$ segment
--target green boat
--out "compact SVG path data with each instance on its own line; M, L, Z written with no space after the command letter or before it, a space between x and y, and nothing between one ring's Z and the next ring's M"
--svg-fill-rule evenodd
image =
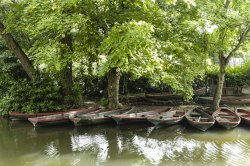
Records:
M205 112L204 112L202 108L196 107L198 108L195 108L187 112L185 116L189 124L195 128L196 128L202 131L206 131L206 130L214 125L215 121L215 119L210 115Z
M75 116L71 117L69 117L70 120L74 122L75 126L88 125L95 125L110 122L112 122L112 118L111 117L112 115L116 115L125 114L131 112L134 108L135 107L130 107L128 108L127 108L115 110L103 112L94 113L84 114L76 114Z
M168 126L177 124L178 123L183 119L185 115L185 111L175 108L171 108L170 110L162 114L157 114L153 116L148 117L147 120L155 125L155 127L159 128L160 127Z
M115 120L117 123L117 125L133 123L138 122L148 122L147 119L148 118L152 116L159 115L161 115L167 112L172 108L169 107L163 107L163 108L151 110L151 111L142 112L126 114L116 115L112 115L111 118Z

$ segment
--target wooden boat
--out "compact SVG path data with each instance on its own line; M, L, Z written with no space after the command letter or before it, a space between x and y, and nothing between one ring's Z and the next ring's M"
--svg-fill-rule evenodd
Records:
M80 109L75 109L67 112L54 114L54 115L43 116L39 117L29 118L28 119L33 125L35 127L39 126L54 125L66 123L71 122L69 118L69 117L75 115L73 114L82 113L88 113L97 111L97 112L101 109L95 108L82 108Z
M170 110L166 112L161 114L157 114L153 116L148 117L147 120L155 125L157 128L160 127L172 125L179 123L184 117L185 115L185 111L177 109L178 108L171 108Z
M198 108L195 108L187 112L185 116L189 124L195 128L196 128L202 131L206 131L206 130L214 125L215 121L215 119L210 115L203 111L202 108L196 107Z
M14 112L10 112L9 114L9 118L12 120L28 120L28 118L31 118L43 116L47 116L57 114L64 113L62 112L51 112L35 113L30 113L32 114L24 113Z
M226 128L226 129L230 129L234 127L238 126L241 120L241 118L235 113L227 108L220 108L214 112L212 116L213 116L218 124Z
M240 116L242 122L246 124L250 124L250 111L240 108L238 108L237 110L236 108L236 113L239 117Z
M75 126L88 125L94 125L108 122L112 122L112 120L111 116L113 115L117 115L130 112L134 109L134 107L131 107L127 108L115 110L103 112L104 111L97 113L81 114L77 114L73 117L70 117L69 119L74 122Z
M126 114L116 115L112 115L111 118L115 120L117 124L117 125L129 123L140 122L147 122L147 118L149 118L149 117L165 113L171 109L170 107L164 107L164 108L152 110L150 111L135 113Z

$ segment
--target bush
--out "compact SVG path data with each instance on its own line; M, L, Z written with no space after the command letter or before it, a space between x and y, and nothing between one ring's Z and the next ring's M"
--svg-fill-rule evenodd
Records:
M227 67L226 70L225 80L226 86L231 87L237 86L250 85L250 60L248 63L247 61L244 65L231 67ZM212 80L212 78L215 82L216 84L218 77L219 67L215 67L213 68L208 70L206 74L207 78L210 80Z
M8 91L5 95L0 102L0 110L1 114L6 114L9 112L16 111L26 113L33 113L42 112L53 111L62 109L61 100L62 102L62 97L59 92L59 86L58 86L52 81L48 79L41 79L40 81L32 82L25 80L20 80L16 82L12 82L12 84Z

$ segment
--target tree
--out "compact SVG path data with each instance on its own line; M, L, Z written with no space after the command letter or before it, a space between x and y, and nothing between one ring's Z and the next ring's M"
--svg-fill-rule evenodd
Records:
M1 11L0 16L0 34L12 52L14 53L21 63L23 68L26 72L30 78L31 80L35 80L38 76L38 75L31 61L19 44L14 38L12 34L8 32L6 32L6 29L3 23L3 19L6 14L6 10L9 8L9 4L7 3L0 2L0 7Z
M28 34L32 44L28 51L34 56L35 64L42 72L54 77L61 87L61 92L64 97L64 103L70 105L74 104L73 80L72 65L74 59L77 59L77 52L75 52L75 35L78 34L79 30L86 20L81 16L76 7L77 1L70 1L66 2L58 0L59 1L46 1L28 0L26 1L18 2L17 4L13 5L12 12L9 13L7 19L8 25L8 29L14 31L24 32Z
M138 22L132 21L125 24L114 26L110 32L108 36L103 42L101 46L101 52L107 54L107 60L102 67L102 72L108 73L108 90L109 108L113 108L122 107L118 100L119 82L119 77L121 72L130 72L137 76L148 74L151 75L156 70L157 66L157 62L160 60L157 55L156 42L152 37L153 26L142 21Z
M188 99L192 94L192 85L194 77L203 73L202 65L204 61L205 57L201 50L203 49L203 43L196 42L200 39L199 32L194 25L190 27L188 24L196 24L191 18L196 16L196 10L194 7L188 8L188 4L182 1L176 4L160 2L161 3L149 1L122 2L118 1L118 7L110 7L111 11L107 11L107 13L118 13L115 18L113 14L111 18L115 19L116 21L111 20L110 26L111 28L106 35L104 40L101 44L101 53L107 55L106 60L101 70L104 73L108 73L109 85L108 84L109 98L109 108L116 108L121 106L118 100L119 80L120 73L129 71L136 77L145 76L150 78L155 82L162 82L172 87L176 92L185 94Z
M208 36L208 49L209 53L218 57L219 63L220 68L218 76L218 81L216 91L214 96L214 100L213 105L215 109L219 108L219 104L221 99L223 85L224 83L226 71L226 67L230 59L235 56L247 39L250 29L250 14L249 10L250 6L250 2L243 0L220 0L218 1L212 1L214 2L207 1L203 1L199 2L201 12L201 16L206 23L208 28L209 25L213 29Z

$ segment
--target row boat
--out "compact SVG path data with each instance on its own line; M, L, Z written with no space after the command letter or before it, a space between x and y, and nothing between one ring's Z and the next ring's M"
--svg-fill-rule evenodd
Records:
M250 124L250 111L240 108L239 108L237 109L236 110L236 114L241 117L242 122L246 124Z
M131 112L134 108L135 107L130 107L128 108L115 110L103 112L103 111L98 113L80 114L76 114L76 115L69 118L70 120L74 122L75 126L87 125L91 125L104 123L112 121L111 116L114 115L118 115L127 113Z
M187 112L185 116L189 124L195 128L196 128L202 131L206 131L206 130L214 125L215 121L215 119L210 115L203 111L201 108L197 107L198 108L195 108Z
M100 108L80 108L82 109L77 109L62 113L59 113L52 115L38 117L30 118L27 119L33 124L34 127L41 126L54 125L66 123L70 122L70 121L69 117L74 115L75 114L80 113L84 113L84 114L100 110Z
M238 126L241 120L241 119L236 113L232 111L227 108L220 108L214 112L212 116L213 116L218 124L226 128L226 129L230 129L235 127Z
M185 111L181 110L178 109L173 107L174 108L172 108L168 111L162 114L157 114L153 116L148 117L147 120L155 125L155 127L159 128L160 127L168 126L177 124L178 123L183 119L185 115Z
M57 114L64 113L62 112L49 112L33 113L26 113L14 112L10 112L9 114L9 118L12 120L28 120L28 118L31 118L43 116L47 116Z
M152 110L150 111L135 113L126 114L116 115L112 115L111 118L116 121L117 125L125 124L129 123L142 122L147 122L147 118L152 117L150 116L154 116L156 115L165 113L171 109L170 107L164 107L164 108Z

